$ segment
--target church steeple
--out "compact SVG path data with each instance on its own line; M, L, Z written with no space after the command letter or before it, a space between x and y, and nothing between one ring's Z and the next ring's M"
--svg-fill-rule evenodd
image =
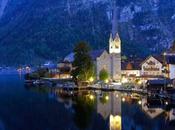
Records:
M114 38L114 40L112 34L110 35L109 44L109 52L110 54L114 53L119 54L121 53L121 41L119 36L117 32Z
M109 53L112 54L110 53L115 53L120 54L121 52L121 42L118 32L118 19L117 21L118 17L119 9L116 5L116 3L114 3L114 5L112 15L112 29L109 41Z
M118 32L118 17L119 9L114 2L114 5L112 13L112 31L111 29L112 33L111 31L112 35L113 40Z

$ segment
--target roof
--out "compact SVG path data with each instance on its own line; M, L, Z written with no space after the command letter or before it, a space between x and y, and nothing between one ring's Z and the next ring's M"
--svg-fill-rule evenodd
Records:
M168 55L167 54L166 59L167 64L175 64L175 55Z
M90 52L90 55L93 60L97 60L95 59L99 57L103 54L103 52L107 50L102 49L100 50L95 50Z
M75 61L74 60L74 53L73 52L69 54L64 58L64 61L71 62Z
M151 55L156 59L161 63L164 63L164 59L163 55Z
M149 80L148 79L147 84L152 85L166 84L172 83L170 81L170 80L165 79L162 79L158 80Z
M92 60L96 60L96 58L100 57L103 53L103 52L107 50L103 49L100 49L102 50L95 50L90 52L90 57L91 55ZM64 61L73 62L74 60L74 56L75 54L73 52L69 54L64 58Z
M40 67L44 68L53 69L57 68L57 65L50 61L49 61L45 63Z
M150 58L152 57L159 61L159 62L163 64L163 61L164 59L162 55L151 55L147 57L141 64L142 65Z
M140 70L140 68L141 70L140 61L124 61L126 62L122 62L122 70Z

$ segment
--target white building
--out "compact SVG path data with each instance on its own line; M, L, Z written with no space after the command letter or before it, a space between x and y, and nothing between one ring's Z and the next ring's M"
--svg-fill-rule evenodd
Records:
M131 61L129 62L122 62L122 76L129 77L137 77L141 76L141 73L140 62L137 62Z
M163 65L163 60L160 56L160 58L155 56L150 56L146 58L145 61L144 60L141 64L141 74L142 76L153 77L159 77L163 76L163 71L162 73Z

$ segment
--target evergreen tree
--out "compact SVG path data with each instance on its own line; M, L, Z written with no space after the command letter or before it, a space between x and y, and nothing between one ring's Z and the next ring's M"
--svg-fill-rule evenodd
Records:
M87 81L92 77L94 77L94 66L93 62L89 53L90 52L90 48L86 42L81 42L77 44L74 49L74 60L73 64L74 70L72 71L72 75L74 79L81 81Z

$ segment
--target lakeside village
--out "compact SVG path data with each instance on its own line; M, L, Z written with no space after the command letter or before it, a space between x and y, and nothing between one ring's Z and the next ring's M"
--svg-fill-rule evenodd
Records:
M69 90L77 90L81 89L85 90L92 89L98 89L108 91L118 90L119 91L132 91L142 93L157 95L161 97L168 98L175 100L175 55L174 44L170 49L163 53L159 55L151 55L144 59L126 59L122 58L121 53L121 41L118 33L111 33L109 41L109 50L96 50L90 51L87 43L81 42L75 46L74 51L66 56L63 60L56 65L51 63L44 64L41 68L31 73L25 74L26 83L30 83L36 85L40 85L45 84L45 85Z

